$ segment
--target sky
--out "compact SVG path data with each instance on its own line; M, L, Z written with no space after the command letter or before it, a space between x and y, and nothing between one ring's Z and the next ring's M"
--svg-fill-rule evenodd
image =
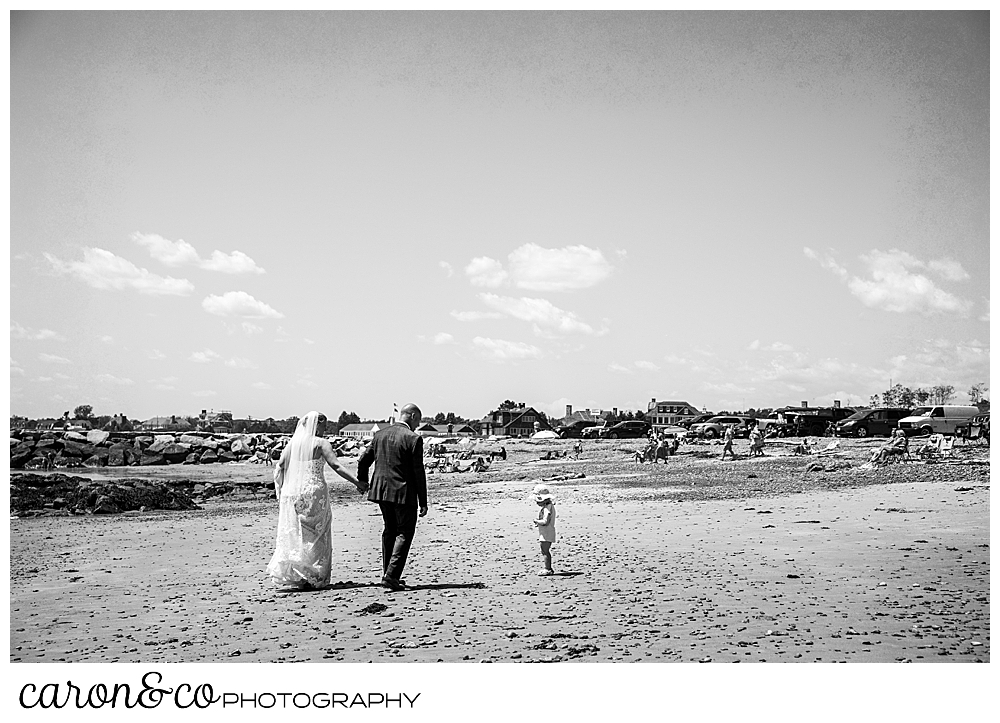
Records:
M478 419L509 398L556 416L573 409L645 409L650 399L682 400L711 411L809 404L860 404L890 386L954 385L961 404L971 384L989 381L989 13L765 13L638 12L13 13L11 17L10 204L10 412L33 417L56 416L81 404L136 419L214 409L257 418L354 411L364 418L385 418L396 403Z

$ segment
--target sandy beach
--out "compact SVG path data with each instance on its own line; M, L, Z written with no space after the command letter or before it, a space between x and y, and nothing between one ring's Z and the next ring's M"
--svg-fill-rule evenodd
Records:
M784 456L778 446L769 458L721 463L712 457L722 449L708 445L655 466L626 462L631 442L590 443L581 459L538 460L544 450L569 450L569 442L509 443L510 459L494 463L489 472L429 476L430 513L420 521L405 577L412 590L395 594L379 587L381 515L328 469L334 496L334 585L322 591L279 594L263 573L273 547L277 502L245 495L207 500L198 511L11 518L11 662L281 662L302 661L393 662L530 661L631 662L989 662L989 469L985 464L898 465L871 473L856 468L874 443L844 440L843 470L806 472L810 458ZM558 539L553 548L555 577L539 577L530 488L546 477L556 494ZM87 471L95 477L267 478L271 469L247 465ZM960 451L961 458L988 458L988 447Z

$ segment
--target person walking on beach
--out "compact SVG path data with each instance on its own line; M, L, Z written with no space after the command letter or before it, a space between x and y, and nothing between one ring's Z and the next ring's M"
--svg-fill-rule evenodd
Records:
M274 553L266 571L277 585L300 590L325 588L330 582L332 561L331 510L328 487L324 475L325 465L329 464L337 474L354 484L361 494L368 488L340 465L335 452L324 437L327 421L326 415L311 411L300 420L290 442L285 448L274 471L275 494L279 501L279 514Z
M533 490L534 498L539 508L537 516L533 522L537 529L543 563L542 569L538 572L538 576L550 576L554 574L552 566L551 547L555 540L555 525L556 515L552 493L547 485L538 485Z
M421 421L421 411L415 404L407 404L400 410L399 421L377 432L358 461L358 478L363 483L368 483L370 467L375 467L368 496L369 501L378 503L385 524L382 536L383 587L396 591L405 590L405 583L401 578L415 532L417 518L427 515L427 495L426 478L423 460L423 438L413 432Z
M735 436L735 425L728 425L725 432L724 439L724 446L721 458L724 462L727 451L731 456L734 461L736 457L733 447L733 443Z

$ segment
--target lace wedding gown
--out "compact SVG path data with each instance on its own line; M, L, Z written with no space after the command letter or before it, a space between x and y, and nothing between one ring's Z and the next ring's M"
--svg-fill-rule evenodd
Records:
M282 486L279 502L279 514L274 555L267 567L267 572L275 583L281 586L299 586L306 584L314 588L322 588L330 583L332 555L332 542L331 531L332 513L324 473L325 459L314 459L300 470L299 479L286 479Z

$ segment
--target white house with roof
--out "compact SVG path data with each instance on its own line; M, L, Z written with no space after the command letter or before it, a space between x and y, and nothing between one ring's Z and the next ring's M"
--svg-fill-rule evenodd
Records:
M685 401L667 400L658 401L653 397L648 405L645 420L654 425L674 425L703 413L692 405Z
M391 425L387 422L369 422L371 423L352 424L346 425L338 431L340 436L366 441L371 440L376 432Z

